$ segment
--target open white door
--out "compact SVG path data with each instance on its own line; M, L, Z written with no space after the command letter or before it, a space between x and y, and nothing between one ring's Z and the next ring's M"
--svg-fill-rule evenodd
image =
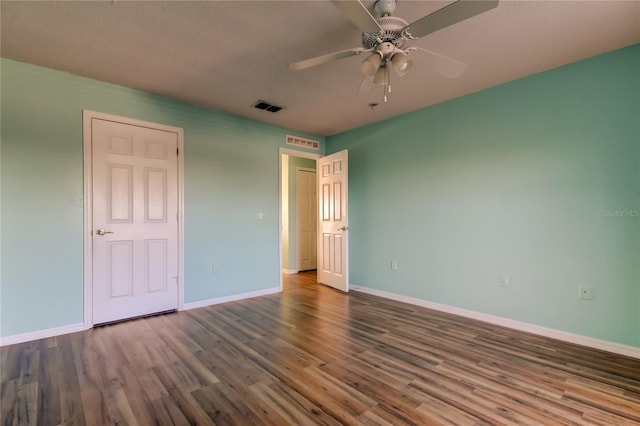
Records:
M318 210L319 214L318 239L318 260L317 281L345 292L348 291L348 158L348 151L344 150L317 160L318 182Z

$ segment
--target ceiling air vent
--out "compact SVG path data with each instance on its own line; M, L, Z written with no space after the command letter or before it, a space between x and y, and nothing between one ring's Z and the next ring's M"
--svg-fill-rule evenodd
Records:
M274 113L275 113L283 109L283 107L277 106L269 103L262 100L258 100L253 106L254 108L268 111Z
M298 146L315 150L319 150L319 142L314 140L298 137L296 136L286 135L286 144Z

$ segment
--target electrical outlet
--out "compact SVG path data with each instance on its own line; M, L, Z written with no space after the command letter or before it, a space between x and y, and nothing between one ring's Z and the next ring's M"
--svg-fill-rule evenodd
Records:
M593 288L591 287L580 285L579 288L579 298L582 299L587 300L591 300L593 297Z
M212 266L212 272L214 273L218 273L219 271L219 265L217 263L213 263Z
M508 275L501 275L499 278L499 283L500 287L506 288L510 288L511 287L510 276Z
M390 267L392 271L397 271L398 266L398 262L394 260L392 261L391 262Z

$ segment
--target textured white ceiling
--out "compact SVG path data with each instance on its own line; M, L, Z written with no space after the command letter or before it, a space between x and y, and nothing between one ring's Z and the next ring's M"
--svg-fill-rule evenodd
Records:
M640 1L502 1L496 9L425 37L412 43L466 63L469 67L462 77L451 81L432 72L427 55L413 52L414 69L405 77L392 76L392 92L388 103L383 104L381 86L367 96L355 96L361 81L359 66L362 56L353 57L299 72L288 71L287 65L298 60L359 46L361 33L328 1L264 1L32 1L1 1L1 56L154 93L294 129L322 135L329 135L394 116L595 55L640 42ZM399 1L395 14L411 22L446 5L448 1ZM251 108L259 98L286 107L275 114ZM381 103L373 111L369 106L371 102ZM372 10L373 1L365 1L366 5Z

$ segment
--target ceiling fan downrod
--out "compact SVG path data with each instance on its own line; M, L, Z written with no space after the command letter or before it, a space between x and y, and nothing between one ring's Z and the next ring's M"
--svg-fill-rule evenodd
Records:
M396 0L377 0L374 5L374 9L380 18L381 17L392 15L396 8Z

